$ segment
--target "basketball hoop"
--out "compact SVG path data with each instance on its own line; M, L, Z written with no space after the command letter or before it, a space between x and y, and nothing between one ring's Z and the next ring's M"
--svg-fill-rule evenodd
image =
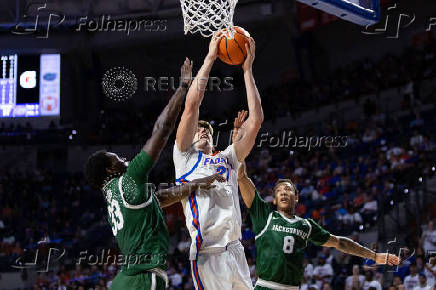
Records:
M181 0L181 5L184 21L184 31L186 35L189 32L193 33L200 32L201 36L208 37L222 29L227 29L233 38L233 17L236 4L238 0Z

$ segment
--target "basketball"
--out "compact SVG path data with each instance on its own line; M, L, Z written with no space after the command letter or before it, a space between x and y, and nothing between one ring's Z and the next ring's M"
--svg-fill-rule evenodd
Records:
M234 29L235 29L234 38L230 40L230 36L225 35L220 41L218 48L218 56L220 60L227 64L232 65L239 65L243 63L247 55L245 44L249 42L250 34L241 27L235 26Z

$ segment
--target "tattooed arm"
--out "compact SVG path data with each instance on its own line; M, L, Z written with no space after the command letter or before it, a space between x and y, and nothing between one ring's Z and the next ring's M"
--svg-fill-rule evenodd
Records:
M332 247L342 252L367 259L376 260L374 261L378 264L399 265L400 259L396 255L387 253L377 253L359 244L348 238L340 236L331 235L327 242L321 246L328 247Z

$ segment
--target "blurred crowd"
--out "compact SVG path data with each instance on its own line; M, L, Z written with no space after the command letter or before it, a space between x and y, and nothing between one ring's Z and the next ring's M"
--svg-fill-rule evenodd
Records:
M324 127L323 136L337 136L339 132L347 138L347 145L341 148L318 148L307 154L307 148L283 149L265 148L255 148L247 163L248 172L265 200L271 202L274 183L279 178L291 178L296 184L300 192L300 201L297 207L298 215L312 218L334 234L351 236L354 240L359 241L359 234L373 228L380 218L391 210L396 203L407 200L409 191L419 184L431 164L425 154L435 150L434 110L419 115L412 115L399 119L394 119L379 113L370 115L366 120L341 123L333 121ZM0 262L2 271L11 270L10 265L26 251L40 247L41 242L61 244L67 251L66 261L56 271L39 274L35 289L65 289L69 287L76 289L106 289L118 269L113 265L100 266L76 265L81 249L96 251L105 248L116 248L106 217L104 202L101 193L93 191L88 187L81 173L69 174L39 171L22 173L4 171L0 176L0 202L3 206L0 215ZM370 262L311 246L306 250L306 267L304 287L308 289L340 289L359 284L360 289L381 289L384 268L373 267ZM436 266L425 254L436 250L436 231L431 221L423 231L420 239L412 234L406 239L408 248L421 248L419 252L404 261L395 275L393 289L412 289L426 279L427 283L433 283ZM168 274L172 285L170 289L192 289L193 285L187 256L190 244L190 238L185 228L183 215L177 206L166 211L167 226L170 232L170 245ZM256 281L254 236L247 210L243 207L243 242L253 281ZM159 172L159 177L169 181L173 178L172 173ZM164 159L159 162L172 162Z
M268 88L261 95L270 101L262 105L269 116L280 117L286 115L298 116L300 112L351 99L358 100L359 96L370 94L376 95L381 91L389 88L404 87L403 102L404 107L423 100L419 93L421 80L436 77L436 43L433 39L428 45L420 47L409 47L401 55L388 54L376 60L367 58L354 61L327 74L315 73L315 77L309 81L302 80L292 81ZM289 100L283 103L284 99Z
M248 172L265 201L272 201L272 188L278 178L291 178L301 193L296 213L302 217L311 217L333 234L350 236L358 242L361 234L375 228L376 224L400 202L408 200L411 192L430 174L431 162L427 154L435 151L435 110L420 111L419 81L435 76L435 46L429 46L425 50L409 49L399 56L389 55L376 62L367 59L356 62L334 71L331 75L309 84L303 81L288 83L265 90L262 94L269 101L264 103L266 119L297 113L317 105L324 105L358 97L392 87L402 87L404 109L411 109L412 113L400 118L385 115L370 98L364 102L366 119L343 122L336 120L326 121L321 129L303 128L301 136L345 136L346 145L339 148L321 146L309 152L306 147L286 148L255 148L247 161ZM66 251L66 256L53 271L38 274L34 289L108 289L118 269L115 265L89 265L76 263L81 251L85 249L96 253L102 249L117 249L107 220L107 215L102 194L91 190L81 174L42 171L30 172L12 172L2 169L0 176L0 271L10 271L13 263L27 252L34 251L46 243L61 245ZM381 289L389 285L390 290L431 289L435 283L436 261L428 255L436 249L436 231L430 215L416 213L429 220L417 233L404 228L406 247L417 251L404 250L402 263L389 280L385 280L387 268L374 266L373 262L310 245L306 252L304 281L301 289ZM141 136L147 135L158 112L165 102L161 101L142 111L151 114L127 114L118 109L101 110L97 126L81 139L86 144L137 143ZM166 218L170 236L168 271L171 289L194 289L188 259L190 239L179 205L166 210ZM48 130L36 131L29 124L23 127L0 126L0 138L12 138L18 136L29 143L39 139L55 143L60 135L64 141L75 140L78 131L57 128L53 123ZM242 205L243 225L243 243L253 282L256 280L254 235L247 210ZM152 176L159 176L159 180L151 180L157 184L174 180L173 171L163 170L157 165ZM172 160L163 158L158 163L172 164Z

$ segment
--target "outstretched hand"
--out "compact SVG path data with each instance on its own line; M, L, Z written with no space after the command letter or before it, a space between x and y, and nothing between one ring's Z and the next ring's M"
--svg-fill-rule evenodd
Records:
M248 114L248 111L244 110L238 112L238 116L234 119L234 126L232 136L232 142L235 143L240 138L237 138L239 133L240 133L240 129L244 123L246 118Z
M254 61L255 57L255 42L253 38L251 36L249 39L249 42L245 44L245 48L247 52L247 56L242 66L244 72L247 71L251 71L252 69L252 65Z
M209 46L209 50L208 54L206 58L208 58L214 61L215 60L216 60L218 53L218 46L221 39L224 35L222 31L220 31L218 32L212 36Z
M244 110L238 112L238 116L234 119L234 129L238 129L241 128L242 124L244 123L246 118L248 114L248 111Z
M217 173L210 176L202 178L196 179L192 181L198 189L202 189L207 190L216 187L216 186L212 184L212 183L216 181L220 182L224 182L225 180L225 178L221 175Z
M181 85L184 86L189 87L192 81L192 72L193 62L186 57L186 58L182 66L181 67Z
M397 256L393 254L385 253L376 253L376 260L375 260L377 264L386 264L391 266L395 265L399 265L400 261L400 258Z

